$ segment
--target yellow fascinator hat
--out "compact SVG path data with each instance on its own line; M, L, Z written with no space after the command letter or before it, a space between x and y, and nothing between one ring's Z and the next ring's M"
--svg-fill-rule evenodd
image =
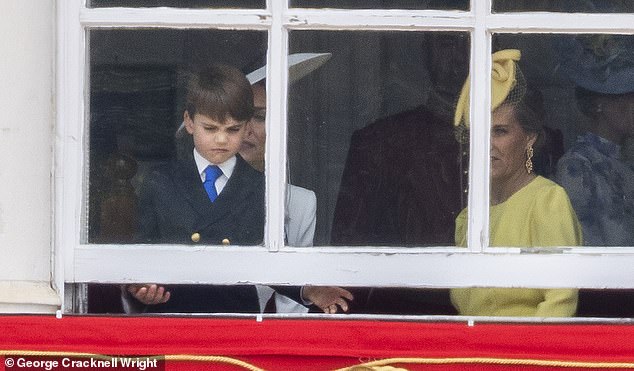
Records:
M521 58L521 54L520 50L514 49L505 49L494 53L492 56L492 65L491 110L493 111L503 103L516 85L519 70L516 63ZM469 77L467 77L456 105L456 109L454 119L454 125L457 127L462 125L467 128L469 127L470 91Z

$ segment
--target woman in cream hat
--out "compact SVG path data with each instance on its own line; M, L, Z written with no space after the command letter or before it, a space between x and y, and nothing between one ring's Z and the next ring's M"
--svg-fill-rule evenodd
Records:
M553 182L534 173L532 163L533 154L539 150L542 125L526 97L526 85L517 64L521 56L520 50L501 50L493 54L492 83L492 114L490 168L491 183L490 194L490 246L520 247L575 246L581 244L581 229L565 190ZM504 316L530 316L547 317L574 316L577 305L577 289L477 288L451 289L451 300L460 315ZM466 129L469 125L469 88L468 78L458 101L454 123ZM455 244L466 247L467 208L456 219Z
M285 232L287 245L297 247L312 246L316 219L316 197L313 191L287 183L286 194L285 217ZM265 158L266 130L265 124L266 112L266 65L250 73L246 76L251 84L254 97L255 114L247 126L247 130L239 153L249 164L259 171L264 172ZM288 63L289 67L288 78L289 84L296 82L321 66L331 57L331 53L296 53L288 56ZM304 313L308 311L307 307L275 291L268 286L256 285L262 310L268 310L267 303L275 302L275 312L280 313ZM313 295L322 299L326 302L338 302L328 307L324 307L318 303L313 303L319 306L327 313L336 313L339 305L344 312L348 309L346 300L352 300L352 294L343 288L329 287L304 286L304 294L308 291L319 291L319 295Z

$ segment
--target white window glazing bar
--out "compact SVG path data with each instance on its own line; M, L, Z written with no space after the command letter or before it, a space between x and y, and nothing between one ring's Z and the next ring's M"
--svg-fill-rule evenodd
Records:
M509 14L496 14L488 16L486 22L488 29L493 32L501 32L554 33L562 32L569 33L617 33L630 34L634 33L634 14L596 14L574 13L513 13Z
M234 29L240 29L246 27L265 27L271 23L271 8L265 9L187 9L158 7L154 8L81 8L80 19L83 24L95 27L187 27L224 27ZM472 27L474 23L474 13L461 11L411 10L350 10L334 9L322 10L288 9L279 14L285 14L284 25L291 25L295 28L318 29L342 28L361 29L369 28L398 29L427 28L437 30L459 30ZM519 29L532 29L540 27L544 29L567 27L581 31L577 17L584 17L584 22L589 21L592 27L627 30L633 16L627 15L544 13L512 13L489 15L487 21L490 28L501 27L513 27Z
M101 8L99 9L82 9L80 19L83 25L94 27L156 27L179 28L207 28L230 29L267 29L271 22L271 14L265 10L204 9L147 8Z
M454 11L421 11L381 10L306 10L292 9L288 12L286 23L294 29L320 29L324 30L335 29L339 30L343 29L358 30L368 29L399 30L407 31L424 29L437 31L454 30L467 30L473 27L474 19L471 13Z
M491 39L486 27L486 20L491 8L491 0L472 1L472 5L475 15L475 26L472 35L470 76L471 92L470 97L471 101L470 152L469 191L468 204L469 212L467 236L467 241L469 249L474 252L480 252L488 246L489 214L489 195L490 123Z
M283 24L283 15L286 9L286 2L268 0L268 6L272 13L272 23L269 33L268 42L267 71L267 106L266 129L267 133L265 159L266 189L266 206L265 242L270 251L277 251L284 246L284 231L286 168L286 140L287 102L288 40L288 33Z

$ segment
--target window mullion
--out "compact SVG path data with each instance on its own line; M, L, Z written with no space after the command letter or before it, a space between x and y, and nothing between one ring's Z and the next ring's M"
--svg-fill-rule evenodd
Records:
M86 194L83 188L84 150L84 109L85 99L84 80L86 68L86 47L84 30L79 20L81 0L70 0L59 3L57 8L58 24L57 52L56 115L53 178L54 215L53 222L54 237L52 247L52 277L53 283L61 298L64 299L64 282L73 280L75 276L74 256L76 247L79 246L82 233L82 196Z
M471 50L470 96L471 104L470 172L469 195L468 203L469 207L468 234L467 239L469 248L475 252L482 252L488 244L489 208L489 174L490 88L490 73L480 73L480 71L490 71L491 37L487 30L486 18L491 8L490 0L473 2L475 18L475 27L473 32Z
M272 22L268 42L269 47L267 67L267 106L266 129L267 133L265 161L266 167L266 226L265 241L271 251L276 251L284 245L284 228L286 169L286 138L287 132L286 128L287 108L287 75L288 33L283 24L283 19L286 9L284 2L270 1L269 6L272 13Z

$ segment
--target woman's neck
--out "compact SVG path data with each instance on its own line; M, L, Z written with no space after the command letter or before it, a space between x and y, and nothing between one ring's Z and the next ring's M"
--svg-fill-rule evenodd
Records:
M537 177L534 173L529 174L525 172L521 172L518 174L513 176L506 180L494 181L491 182L490 203L493 206L502 203Z

